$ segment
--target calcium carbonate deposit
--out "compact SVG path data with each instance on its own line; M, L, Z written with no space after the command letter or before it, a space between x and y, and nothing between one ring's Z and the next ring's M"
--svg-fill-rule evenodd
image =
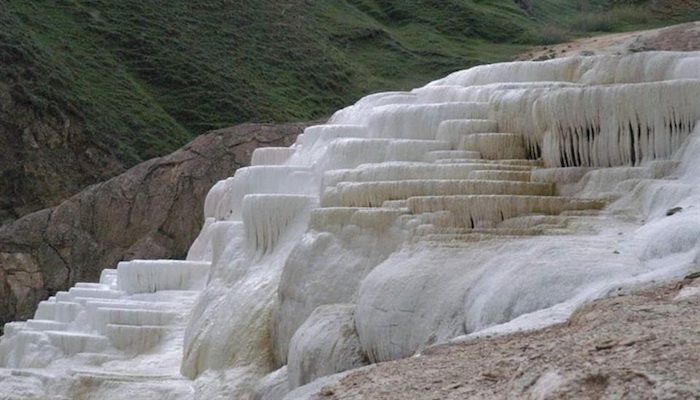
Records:
M253 165L214 185L206 198L204 227L184 261L130 261L104 271L99 283L82 283L41 303L32 320L7 324L0 345L0 397L23 399L299 399L305 390L291 391L322 377L379 362L412 356L431 344L563 322L580 303L633 288L682 277L700 266L700 53L649 52L623 56L578 57L539 62L520 62L481 66L456 73L409 92L374 93L335 114L327 124L308 128L291 148L260 148L253 154Z

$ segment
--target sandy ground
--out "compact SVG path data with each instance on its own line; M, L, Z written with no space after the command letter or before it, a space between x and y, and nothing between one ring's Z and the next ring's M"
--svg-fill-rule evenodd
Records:
M492 338L477 339L467 343L437 346L414 358L379 364L370 369L353 373L338 382L327 386L314 398L318 400L403 399L488 399L500 398L517 399L700 399L700 274L695 274L678 283L596 301L586 305L574 313L569 322L538 331L524 332Z
M602 55L627 54L635 52L656 50L669 51L687 51L700 50L700 21L692 22L654 30L638 31L594 37L580 39L569 43L541 47L517 57L517 60L543 60L578 55Z
M673 284L592 302L577 310L567 323L539 330L434 347L415 357L376 365L350 374L338 382L326 385L314 399L321 400L402 399L700 399L700 273ZM700 21L654 30L633 32L581 39L574 42L540 48L522 55L519 60L542 60L573 55L625 54L639 51L662 50L690 51L700 49Z

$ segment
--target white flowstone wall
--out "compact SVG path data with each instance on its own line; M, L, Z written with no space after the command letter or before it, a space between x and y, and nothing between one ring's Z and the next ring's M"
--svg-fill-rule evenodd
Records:
M308 128L289 149L256 149L251 166L216 184L206 198L204 226L184 263L131 263L103 276L102 287L79 286L41 305L34 321L8 324L0 346L0 366L49 368L72 354L87 359L111 373L85 375L110 385L126 376L103 361L116 356L123 367L144 361L169 365L167 377L179 388L166 398L233 398L280 399L300 384L366 364L410 356L437 342L538 327L563 320L582 302L618 291L678 277L698 269L700 254L700 53L656 53L606 57L577 57L540 62L517 62L483 66L461 71L410 92L373 94L336 113L327 124ZM150 384L132 385L130 396L166 392ZM202 292L174 308L178 294ZM311 392L301 387L287 396Z

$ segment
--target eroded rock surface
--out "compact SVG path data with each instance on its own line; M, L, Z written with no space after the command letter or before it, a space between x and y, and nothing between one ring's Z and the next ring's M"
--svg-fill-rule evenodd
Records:
M44 208L57 205L63 199L75 194L88 185L105 180L125 171L126 164L107 146L94 143L79 112L75 109L61 110L53 104L51 112L41 112L20 94L23 85L8 77L3 77L0 88L0 180L0 226L15 220L20 217ZM0 51L3 56L3 63L10 65L22 63L6 52L9 45Z
M115 266L118 261L137 258L182 258L201 227L204 198L210 187L219 180L232 175L237 168L248 165L254 148L265 146L289 146L307 125L303 123L279 125L245 124L211 132L201 136L171 155L147 161L110 180L90 187L55 207L30 214L0 228L0 324L10 321L30 317L40 300L79 281L97 281L102 269Z

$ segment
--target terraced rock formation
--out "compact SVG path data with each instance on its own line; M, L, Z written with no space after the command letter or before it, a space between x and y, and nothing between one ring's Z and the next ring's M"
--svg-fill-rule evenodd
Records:
M246 124L205 134L169 156L147 161L110 180L93 186L55 207L33 213L0 228L0 323L31 317L40 301L81 281L96 282L104 268L113 267L121 260L139 258L185 257L188 249L200 228L204 198L213 183L234 173L236 169L248 165L254 149L261 146L278 145L289 145L308 124L300 123L282 125Z
M0 345L5 347L0 363L24 366L34 360L51 360L37 382L22 372L7 373L0 384L60 395L79 389L85 398L120 398L124 397L302 399L320 392L325 377L367 365L410 357L440 343L541 327L566 320L576 308L588 301L694 273L700 263L700 69L698 53L656 52L612 57L577 57L547 61L495 64L461 71L413 91L374 94L335 114L327 124L307 128L291 147L258 149L253 155L253 165L212 186L204 203L203 228L188 251L186 264L147 270L139 263L119 265L117 290L155 292L155 297L191 280L188 265L209 265L206 282L189 311L179 358L161 347L120 361L119 367L169 364L166 380L178 382L178 394L158 385L158 376L150 376L140 385L123 385L110 360L90 374L92 386L67 376L60 367L64 362L82 371L82 360L58 357L74 350L55 335L40 332L64 308L75 321L74 330L87 330L92 339L69 333L70 341L96 342L108 354L112 347L142 346L137 332L167 323L136 304L137 312L80 299L100 288L77 287L40 307L32 323L14 324ZM130 294L101 289L100 296L132 301ZM75 344L78 353L98 351ZM7 345L15 340L28 342L24 347ZM180 376L170 369L177 358ZM103 392L117 384L121 392Z
M71 360L64 373L71 377L69 381L48 371L45 375L35 374L45 383L43 387L25 387L26 391L14 392L4 391L5 395L33 398L117 398L129 388L139 387L143 394L156 389L162 396L192 396L191 384L179 375L178 365L188 313L205 283L210 263L178 261L135 261L120 263L117 269L104 269L98 283L79 283L68 291L62 291L40 303L33 319L5 324L4 338L0 346L0 355L6 368L23 369L43 369L63 357ZM1 379L6 385L12 377L3 374ZM135 356L138 360L139 367L134 366Z

